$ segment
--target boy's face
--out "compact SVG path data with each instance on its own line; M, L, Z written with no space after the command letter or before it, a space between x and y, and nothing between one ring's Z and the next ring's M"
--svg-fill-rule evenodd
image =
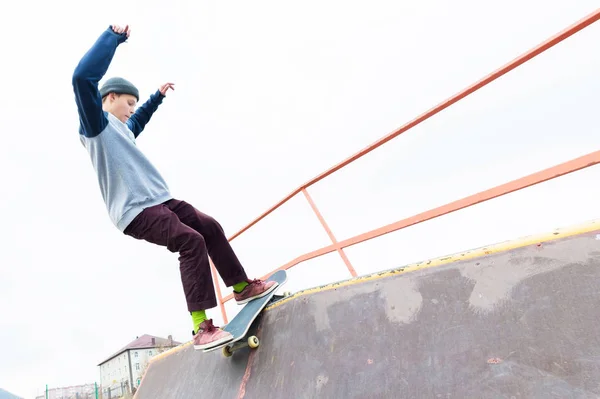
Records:
M130 116L135 113L135 107L137 103L136 97L132 95L128 94L120 94L110 93L107 97L103 105L104 110L112 114L120 120L121 122L126 123Z

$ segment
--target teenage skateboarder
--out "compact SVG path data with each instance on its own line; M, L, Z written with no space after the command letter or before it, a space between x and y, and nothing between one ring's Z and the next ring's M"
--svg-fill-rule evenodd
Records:
M209 263L209 254L226 285L233 288L235 299L239 305L264 295L276 288L276 283L263 281L258 279L250 280L228 241L219 223L211 217L201 212L188 203L174 198L162 176L136 145L136 141L170 89L174 90L174 83L165 83L143 104L135 110L139 99L138 89L128 80L119 77L109 78L99 90L98 83L105 74L119 45L129 39L131 31L128 26L111 25L100 36L80 61L73 74L72 81L80 122L79 137L89 154L109 216L116 227L126 235L165 247L170 251L179 253L180 273L188 310L191 314L194 331L194 347L199 349L225 342L232 338L230 334L214 326L205 311L217 305Z

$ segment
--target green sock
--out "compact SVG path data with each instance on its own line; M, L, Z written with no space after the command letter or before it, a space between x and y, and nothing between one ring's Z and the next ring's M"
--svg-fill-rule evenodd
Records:
M233 285L233 290L238 293L240 293L248 284L248 283L244 281Z
M206 312L205 310L201 310L199 311L195 311L191 312L191 314L193 322L194 333L197 333L200 324L207 319Z

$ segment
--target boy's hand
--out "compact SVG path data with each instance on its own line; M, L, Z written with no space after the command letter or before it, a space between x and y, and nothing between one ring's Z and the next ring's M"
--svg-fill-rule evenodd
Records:
M128 25L124 25L126 26L123 28L118 25L111 25L112 29L115 33L120 34L125 33L127 38L129 38L131 30L130 29Z
M174 90L174 83L166 83L159 87L159 89L160 93L164 96L166 96L166 92L170 89Z

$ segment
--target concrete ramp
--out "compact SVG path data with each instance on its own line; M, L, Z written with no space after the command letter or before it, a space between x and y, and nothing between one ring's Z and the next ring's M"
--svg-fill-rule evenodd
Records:
M189 342L153 360L136 395L136 399L241 398L533 398L595 398L600 396L600 237L599 224L592 223L568 230L559 230L547 235L489 247L300 292L269 307L262 317L258 334L262 345L256 350L242 350L227 359L220 352L196 353Z

